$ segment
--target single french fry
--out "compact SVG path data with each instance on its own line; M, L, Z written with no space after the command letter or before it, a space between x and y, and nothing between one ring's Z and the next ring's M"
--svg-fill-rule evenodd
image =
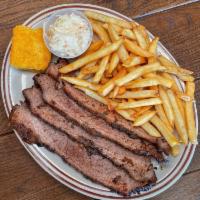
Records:
M171 155L175 157L179 155L180 151L180 145L176 145L172 147L171 148Z
M133 42L127 39L124 39L124 44L126 48L127 49L134 54L142 57L150 57L155 55L151 53L144 49L143 49L139 46Z
M167 94L169 98L172 108L174 112L175 120L175 126L180 137L184 144L187 144L188 142L187 130L185 124L184 120L179 107L177 103L177 102L174 92L172 90L168 89L167 92Z
M144 124L150 120L156 113L155 111L148 111L146 112L138 117L139 118L136 118L133 124L133 126L140 126Z
M109 26L108 28L108 32L112 41L114 42L120 40L120 36L118 34L115 30L112 24L107 25ZM119 47L118 51L118 55L120 59L122 62L128 58L129 56L127 51L123 44Z
M95 66L90 65L92 66L89 65L84 67L80 70L81 73L85 75L92 74L96 73L99 67L98 65L93 65Z
M85 87L79 86L75 86L76 88L82 91L87 95L96 100L106 105L107 105L107 100L103 97L98 94L92 90L89 89Z
M112 74L112 73L116 68L119 62L119 57L117 53L118 52L114 52L111 57L109 65L108 70L107 69L108 74Z
M185 104L180 98L176 98L177 102L178 105L181 113L184 119L184 122L185 120L186 121L185 110ZM186 122L185 122L185 123L186 123Z
M150 135L154 137L161 137L161 134L159 132L151 123L147 122L146 123L142 125L142 128Z
M127 38L132 40L136 40L136 36L134 32L132 30L128 29L122 29L121 33L120 31L120 35L121 35Z
M96 51L101 48L104 43L102 40L98 40L94 42L93 42L87 50L81 57L86 56L84 55L88 55Z
M110 56L108 55L103 58L102 59L99 64L98 70L97 71L94 77L93 78L93 82L95 83L99 83L106 69L107 65L109 61Z
M193 82L194 81L194 77L191 75L186 75L182 74L178 71L174 69L166 69L166 72L177 76L177 77L183 81L188 81Z
M86 64L101 58L106 56L109 55L115 51L121 46L122 42L122 40L120 40L118 41L113 43L103 48L102 48L95 52L79 59L59 69L59 72L62 73L68 73L72 71L74 71L80 68Z
M116 32L120 34L122 32L123 28L115 24L112 24ZM103 26L106 30L108 30L108 26L109 28L108 23L104 23Z
M172 69L176 69L177 70L183 75L189 75L193 74L193 71L187 69L181 68L183 67L178 66L174 63L165 57L161 55L161 56L158 57L158 58L163 65Z
M176 92L177 92L181 91L175 80L172 76L172 75L165 72L164 72L160 75L163 76L165 78L170 79L173 83L171 87L172 90Z
M133 67L140 64L144 64L146 62L145 59L145 58L138 56L132 56L130 57L126 60L123 62L123 66L127 68Z
M169 122L169 121L165 113L162 105L155 105L155 107L157 114L160 118L165 124L172 133L173 129L174 128L172 128L170 123Z
M100 79L102 80L99 82L103 85L107 83L109 80L110 79L104 76Z
M150 64L156 62L157 62L157 58L153 56L152 57L148 57L148 64Z
M125 93L126 91L126 87L125 86L121 86L120 88L119 86L119 90L118 94L121 95Z
M186 73L186 71L188 72L189 70L183 70L183 68L179 67L169 60L163 56L161 55L162 56L158 56L158 60L159 60L161 64L167 68L166 71L168 73L176 75L178 78L184 81L194 81L194 77L190 74L192 73Z
M163 102L159 99L161 98L148 98L150 99L145 99L132 102L126 102L120 103L118 104L117 109L127 109L140 107L144 106L155 105L160 104Z
M162 71L166 69L166 68L162 66L161 67L159 63L151 63L153 64L149 64L139 67L137 67L137 68L130 72L125 76L119 79L118 79L115 81L116 85L120 86L124 85L129 82L147 73L158 71Z
M153 97L157 97L158 95L157 96L158 92L155 90L144 90L140 91L127 91L123 94L122 95L118 95L114 98L122 99L120 98L126 99L131 98L136 99L140 99Z
M148 46L147 42L144 36L143 35L142 31L140 30L142 29L140 29L137 27L133 29L133 31L136 37L138 43L141 48L147 50Z
M173 110L173 108L170 101L168 96L165 90L161 87L159 87L159 94L162 101L164 110L169 122L172 128L173 127L174 127L175 118Z
M131 111L129 110L117 110L116 108L116 112L126 119L130 121L134 121L135 119L133 116L134 111L129 112Z
M126 70L123 69L120 71L111 79L105 84L100 87L98 92L103 96L105 96L109 94L113 89L115 85L115 80L118 78L122 77L126 74Z
M75 77L63 76L61 76L61 79L66 81L77 86L80 86L88 88L95 91L99 89L99 85L96 85L88 81L79 79Z
M109 36L107 32L100 24L93 22L91 22L91 23L93 30L98 36L105 44L110 42L110 40Z
M149 48L149 52L153 54L156 54L157 47L159 39L159 37L155 37L150 43Z
M169 81L165 81L165 79L158 77L160 76L155 75L155 77L151 77L151 76L147 78L140 79L134 80L130 82L127 85L126 83L126 87L130 89L131 88L138 88L147 87L160 85L170 88L171 84L171 81L167 82Z
M119 91L120 87L118 86L116 86L113 91L113 95L112 93L113 97L111 98L116 98L117 95Z
M185 110L186 118L187 130L189 139L192 144L196 144L198 143L197 140L197 136L195 124L195 117L194 119L195 113L194 115L193 101L190 101L185 103ZM194 98L195 85L194 82L186 82L186 93Z
M145 39L147 44L147 47L149 47L150 41L150 39L146 29L143 25L140 25L136 27L140 30L140 31ZM133 27L133 29L134 29L134 28Z
M102 14L101 14L97 12L89 11L85 11L84 14L89 18L93 19L106 23L111 23L119 26L122 27L131 29L131 27L132 27L130 23L124 20L123 20L116 18L112 17Z
M171 147L173 147L179 144L178 140L177 139L173 134L167 127L163 121L156 115L152 118L150 119L151 123L153 123L153 124L160 132L166 140Z
M156 74L150 73L146 74L144 76L145 78L148 77L146 78L150 77L154 78L159 81L159 84L168 88L171 88L173 83L173 81L172 80L161 76Z

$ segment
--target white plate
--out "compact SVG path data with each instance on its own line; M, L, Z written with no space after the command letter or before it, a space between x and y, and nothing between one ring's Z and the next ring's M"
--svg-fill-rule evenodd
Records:
M134 193L129 197L123 197L114 192L110 191L109 189L94 183L86 178L63 161L60 157L43 147L39 147L36 145L28 145L22 141L16 132L16 135L21 143L37 163L52 176L65 185L81 193L94 198L103 199L125 199L144 200L155 196L163 192L175 183L183 174L191 162L196 146L190 144L186 147L182 146L180 155L176 158L168 157L168 161L162 165L162 169L160 168L155 171L158 179L157 183L151 188L147 188L139 193ZM16 70L10 66L9 60L11 43L10 43L5 54L1 75L1 86L2 96L6 112L9 117L12 106L23 100L22 90L33 85L32 77L34 74L30 72ZM51 15L58 11L65 9L71 9L84 10L88 9L103 13L131 21L131 19L121 14L109 9L93 5L83 4L65 4L46 9L29 18L24 24L33 27L41 27L46 19ZM160 42L158 48L158 52L163 55L176 62L172 56ZM196 124L198 124L197 113L196 114ZM184 87L183 83L181 87Z

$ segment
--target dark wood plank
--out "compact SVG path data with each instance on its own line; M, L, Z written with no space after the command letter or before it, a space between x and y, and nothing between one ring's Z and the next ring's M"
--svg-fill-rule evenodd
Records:
M200 175L200 171L196 171L198 172L191 173L183 176L174 186L170 188L166 191L157 197L151 199L154 200L193 200L199 200L200 194L200 181L199 183Z
M8 132L12 131L11 130L8 119L6 115L3 103L1 96L0 94L0 135L5 134Z
M14 134L8 134L8 135L0 137L0 196L2 200L12 200L16 199L31 200L35 199L39 200L50 199L54 200L67 199L69 198L75 200L81 199L83 200L87 198L65 187L59 183L41 169L33 160L28 154L19 142Z
M182 65L193 70L196 78L200 78L200 47L199 49L200 43L200 16L199 12L200 8L200 1L189 5L180 7L164 12L149 16L143 18L138 20L138 22L144 25L155 35L159 36L161 41L175 57L181 66Z

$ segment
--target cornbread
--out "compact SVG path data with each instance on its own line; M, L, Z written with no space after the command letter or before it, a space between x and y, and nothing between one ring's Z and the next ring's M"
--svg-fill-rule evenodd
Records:
M43 40L43 30L40 28L34 29L21 25L17 25L13 30L12 43L10 59L10 62L12 66L18 69L31 70L37 70L42 71L46 69L51 59L51 54L45 45L44 41Z

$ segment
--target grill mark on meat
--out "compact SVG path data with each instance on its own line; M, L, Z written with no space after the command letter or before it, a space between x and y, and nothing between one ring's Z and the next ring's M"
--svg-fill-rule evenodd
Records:
M79 127L78 127L68 120L66 119L48 105L44 103L41 92L38 88L32 87L23 91L23 94L31 109L32 113L36 115L43 120L58 129L64 132L69 136L74 139L84 144L85 146L90 147L96 148L101 154L110 159L115 164L122 167L124 169L129 173L131 177L138 181L148 181L148 183L152 183L156 181L156 177L154 172L153 167L148 157L140 156L134 154L124 149L110 141L104 139L100 137L95 137L89 134Z
M157 138L149 135L140 127L133 127L131 123L132 122L130 122L126 120L113 110L112 112L108 110L107 106L99 102L85 94L81 91L75 88L71 85L65 81L63 90L64 89L65 93L69 96L81 106L88 110L88 111L92 112L105 120L112 126L128 133L132 138L137 138L139 137L144 139L150 142L155 144L162 150L167 154L168 154L170 149L168 143L163 139L165 138Z
M66 95L62 89L59 90L54 87L56 83L52 78L45 74L39 74L34 77L35 82L39 85L42 91L43 97L44 100L55 109L56 109L63 115L76 123L80 125L87 131L94 135L101 136L113 141L126 148L136 153L144 155L150 155L159 160L163 160L163 157L161 153L157 151L157 149L151 144L145 141L141 141L141 139L134 139L130 138L127 134L111 127L102 119L97 117L93 114L82 108Z
M30 111L24 103L23 105L14 107L10 116L11 125L16 129L22 138L22 139L31 143L35 143L43 145L47 147L47 148L61 156L67 163L79 171L84 175L92 180L105 186L124 195L129 195L131 191L143 186L147 183L143 182L139 182L134 180L123 170L119 168L114 165L107 159L103 157L97 153L87 149L82 145L72 140L65 134L53 128L47 124L36 117L32 115Z

